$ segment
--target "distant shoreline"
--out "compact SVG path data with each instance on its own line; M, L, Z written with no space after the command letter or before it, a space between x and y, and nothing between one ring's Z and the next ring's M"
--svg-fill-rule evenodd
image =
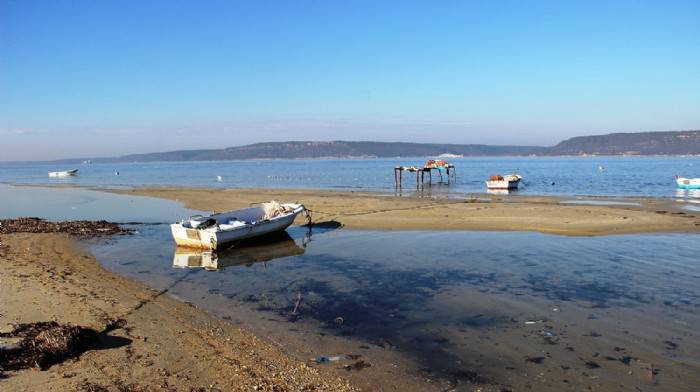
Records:
M212 160L170 160L130 161L99 161L88 164L83 163L78 160L36 161L0 161L0 165L70 165L78 167L87 166L94 164L138 164L161 163L196 163L217 162L286 161L335 161L388 160L396 159L413 160L419 159L421 160L434 159L440 157L435 155L428 155L424 156L398 156L394 157L360 156L336 157L332 156L324 157L275 158L222 159ZM660 158L671 157L675 158L690 157L700 157L700 153L695 154L582 154L540 155L535 154L525 155L476 155L446 158L442 158L448 161L452 159L507 158L637 158Z
M347 159L360 158L435 157L442 155L458 155L466 157L533 156L647 156L651 155L672 156L700 155L700 130L620 133L612 133L604 135L580 136L567 139L553 146L502 145L398 142L353 141L294 141L266 142L233 147L181 150L123 155L115 157L87 157L63 159L36 162L63 164L75 164L87 161L98 163L135 162L210 161L264 159L307 159L326 158Z

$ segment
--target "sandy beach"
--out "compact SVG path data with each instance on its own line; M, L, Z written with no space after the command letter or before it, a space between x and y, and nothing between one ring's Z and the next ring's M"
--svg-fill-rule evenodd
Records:
M104 270L87 251L65 234L19 234L2 234L0 281L0 332L9 332L14 324L53 321L68 323L103 331L106 325L119 320L117 329L101 335L92 347L78 358L54 365L46 371L31 369L3 372L0 389L10 391L150 391L157 390L180 391L211 391L258 390L262 391L307 390L346 391L355 390L347 382L308 366L302 361L291 358L275 346L189 305Z
M174 200L182 203L189 208L205 211L222 211L246 207L253 203L274 200L289 202L300 202L310 209L315 222L336 220L349 229L416 230L484 230L507 231L533 231L551 234L578 236L661 232L700 232L700 213L683 209L672 200L647 198L625 199L612 198L613 203L627 203L605 205L561 204L574 198L534 196L506 196L484 195L466 196L462 198L398 197L390 195L319 190L259 189L228 189L224 190L183 188L136 188L127 190L110 190L122 194L147 196ZM609 202L610 198L586 198L595 202ZM300 217L297 223L305 223Z

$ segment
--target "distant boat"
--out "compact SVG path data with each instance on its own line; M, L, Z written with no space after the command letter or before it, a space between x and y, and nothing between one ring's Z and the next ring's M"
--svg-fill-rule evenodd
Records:
M306 209L302 204L282 204L272 201L254 207L215 214L206 217L198 216L171 225L171 231L176 244L180 246L204 249L216 249L228 245L234 244L242 240L257 237L284 230L292 224L297 216Z
M48 176L51 177L61 177L74 176L78 173L78 169L71 169L73 170L62 171L48 172Z
M461 154L459 154L445 153L438 155L438 158L461 158L465 156Z
M499 175L491 176L488 181L486 181L487 188L491 190L508 190L517 189L520 182L523 177L518 174L511 174L503 176Z
M676 176L675 179L676 179L677 187L681 189L700 189L700 178L687 178Z

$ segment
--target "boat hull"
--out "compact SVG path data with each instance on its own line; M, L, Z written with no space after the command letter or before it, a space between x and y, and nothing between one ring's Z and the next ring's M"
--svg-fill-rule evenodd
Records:
M491 190L510 190L517 189L519 184L520 180L515 181L497 180L490 181L486 181L487 188Z
M677 186L680 189L700 189L700 178L684 178L680 177L682 178L676 178Z
M217 228L203 229L202 230L184 227L181 223L171 224L171 231L175 241L178 246L203 249L215 249L234 244L240 241L273 233L284 230L290 226L301 212L304 211L304 206L295 209L292 213L254 224L250 224L230 230L218 230Z
M50 177L65 177L74 176L78 173L78 169L72 169L74 170L63 171L53 172L49 172L48 175Z

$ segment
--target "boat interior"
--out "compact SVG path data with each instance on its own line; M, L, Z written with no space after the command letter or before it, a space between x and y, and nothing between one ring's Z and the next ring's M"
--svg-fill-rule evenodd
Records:
M228 212L204 217L202 216L192 216L189 221L183 222L183 226L189 228L197 228L202 224L208 221L213 220L215 224L221 225L224 224L228 224L231 222L241 222L247 224L254 223L265 219L265 209L262 207L252 207Z

